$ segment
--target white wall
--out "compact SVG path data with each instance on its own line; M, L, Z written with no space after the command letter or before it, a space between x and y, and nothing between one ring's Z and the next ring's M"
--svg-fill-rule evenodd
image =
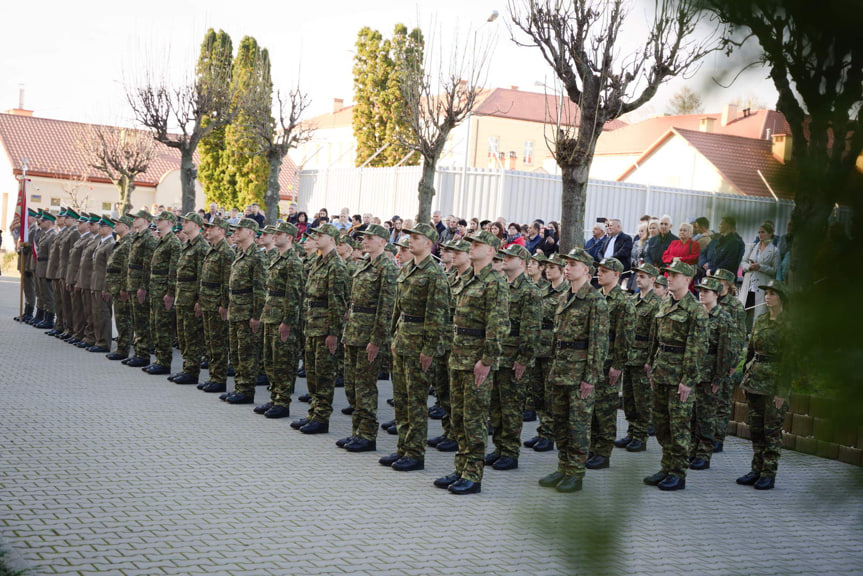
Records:
M175 169L165 174L155 190L154 198L150 202L165 206L167 208L179 208L182 204L182 192L181 173L180 169ZM196 180L195 209L203 208L206 210L208 206L205 197L203 188L200 181ZM139 208L137 201L133 195L132 205Z
M732 194L739 194L721 175L716 168L680 137L672 135L667 141L639 164L639 168L630 173L623 181L631 183L644 184ZM597 177L592 168L591 178Z

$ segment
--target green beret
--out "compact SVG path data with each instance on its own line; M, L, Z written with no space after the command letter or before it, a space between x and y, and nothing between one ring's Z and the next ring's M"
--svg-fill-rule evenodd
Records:
M256 233L259 231L259 227L258 223L254 219L246 218L241 218L237 224L232 227L235 229L242 228L246 228L251 230Z
M678 258L675 258L668 266L661 268L662 272L667 273L672 272L681 274L688 277L693 277L695 274L695 270L693 266L685 263Z
M466 238L467 241L473 243L482 243L491 246L496 250L500 248L500 239L489 231L481 230Z
M624 268L622 263L618 259L614 258L605 258L599 262L598 266L618 273L622 273Z
M560 256L566 259L581 262L590 268L594 265L594 260L592 256L582 248L573 248L566 254L561 254Z
M736 282L736 274L728 270L719 268L713 271L708 275L711 277L716 278L716 279L733 283Z
M710 277L704 277L695 285L694 289L704 290L704 289L712 291L719 293L722 291L723 287L721 283L718 279Z
M193 222L200 227L204 226L205 221L197 212L191 211L181 218L180 216L180 220L187 220Z
M176 224L177 220L177 216L172 212L166 210L160 213L155 219L157 220L164 220L169 221L173 224Z
M315 228L309 228L309 234L324 235L332 236L337 241L340 235L340 231L333 224L329 223L325 223Z
M389 239L390 235L386 228L380 225L374 224L370 224L365 230L361 230L357 231L358 234L378 236L385 240Z
M659 275L659 271L654 265L647 263L643 263L642 265L634 269L635 272L641 272L649 276L654 278Z
M438 234L437 229L429 224L423 223L419 223L419 224L410 229L404 229L403 231L408 234L417 234L425 237L434 243L438 240Z
M516 244L514 244L503 250L504 255L509 256L520 258L526 262L529 262L531 258L530 252L523 246Z

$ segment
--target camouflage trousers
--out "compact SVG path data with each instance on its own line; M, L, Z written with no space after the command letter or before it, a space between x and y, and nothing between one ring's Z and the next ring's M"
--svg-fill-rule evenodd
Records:
M691 422L690 457L700 457L710 462L713 451L717 421L716 415L719 402L719 395L713 393L711 382L698 383L692 393L696 395Z
M289 407L294 389L299 362L298 337L293 328L284 342L279 333L279 323L267 323L262 326L263 332L262 364L269 381L270 401L274 406Z
M646 374L642 364L637 366L626 366L622 374L623 406L628 425L627 436L643 442L647 441L651 421L652 391L649 378Z
M176 327L173 314L168 310L166 310L162 297L154 297L150 297L150 332L152 337L155 357L155 363L165 367L170 368L173 355L173 343Z
M209 381L219 384L226 384L229 358L229 323L222 319L218 311L203 311L202 316L205 341L209 367Z
M179 347L183 360L182 372L195 377L199 377L201 360L204 353L204 341L203 322L202 318L195 315L194 305L176 306L177 336Z
M44 312L50 314L54 314L55 310L55 300L52 281L46 277L37 277L36 281L38 308Z
M554 435L558 448L558 471L567 476L583 478L586 471L585 465L591 440L591 420L595 397L595 392L585 399L581 398L580 382L573 382L571 374L574 367L562 362L554 362L549 378L552 385L552 412L554 420Z
M117 328L118 334L117 347L115 352L125 357L128 356L132 341L132 320L131 303L129 297L123 302L119 293L112 296L112 300L114 313L114 322Z
M308 412L308 419L317 422L328 423L333 410L334 384L338 363L336 354L331 354L325 343L326 336L307 336L305 340L305 367L308 392L312 396Z
M398 435L397 452L403 456L419 460L424 459L428 428L428 395L434 372L434 360L427 371L421 370L419 352L408 355L392 351L392 375L394 404Z
M594 394L594 404L591 421L591 440L589 452L605 457L610 458L617 432L617 412L619 404L619 377L616 385L611 385L609 375L610 364L605 364L600 380L595 387Z
M55 299L55 318L54 325L55 329L62 333L65 332L68 323L67 319L68 308L66 302L66 293L64 281L59 279L52 280L53 292Z
M753 448L753 455L751 470L759 473L763 476L775 477L781 452L782 440L782 427L785 415L789 407L789 401L784 402L781 408L776 409L773 395L754 394L747 392L748 414L748 420Z
M150 358L151 337L150 330L150 302L146 298L143 304L139 303L136 292L129 292L129 301L131 302L132 320L132 324L134 332L134 356L146 359Z
M475 482L482 482L485 453L488 437L487 421L492 388L495 376L493 370L480 387L475 386L473 370L450 370L450 377L453 433L458 444L458 450L455 455L455 472L463 479Z
M678 394L678 386L656 384L654 388L653 405L653 411L652 415L657 439L662 448L661 469L667 474L679 477L685 478L689 463L689 452L691 436L691 428L692 412L696 391L692 390L685 403L680 400Z
M256 380L259 373L258 354L258 347L256 341L256 336L252 331L248 320L228 321L229 327L230 355L235 369L235 381L234 392L254 397Z
M449 439L453 439L451 416L451 397L450 376L448 366L450 354L448 350L443 357L435 358L431 368L434 372L433 383L436 398L435 405L444 410L444 414L441 419L442 431L442 435Z
M718 401L716 419L715 439L719 442L724 442L727 432L728 424L731 415L732 401L734 382L732 378L724 378L718 394Z
M523 413L528 377L528 368L520 380L516 380L513 367L501 368L495 371L490 401L490 418L493 431L493 442L495 446L495 450L499 455L513 458L517 460L519 456L523 423Z
M382 359L382 348L378 353L374 361L369 363L365 346L344 346L345 366L344 376L345 384L345 390L350 405L354 407L352 418L352 436L374 441L377 435L377 417L378 397L377 378Z
M110 300L106 302L102 297L101 291L90 291L91 305L93 310L94 334L95 346L110 350L112 339L112 305Z
M539 422L537 430L537 437L554 440L554 423L552 411L552 396L553 392L549 377L554 358L548 357L546 358L536 358L535 364L531 369L531 385L533 392L533 406L537 413Z

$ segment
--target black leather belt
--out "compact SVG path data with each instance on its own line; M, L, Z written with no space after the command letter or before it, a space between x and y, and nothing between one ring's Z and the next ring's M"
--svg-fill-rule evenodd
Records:
M661 351L673 353L684 353L686 349L682 346L669 345L660 343L659 348Z
M270 290L269 289L268 294L269 296L278 297L283 297L286 295L286 291Z
M252 288L246 288L244 289L239 289L235 290L231 289L230 292L233 295L249 294L253 292Z
M712 355L716 355L718 351L718 346L713 345L715 346L709 346L707 352L707 354Z
M151 270L151 275L162 276L167 276L168 274L168 270Z
M106 271L108 273L120 273L122 270L119 268L107 268Z
M520 329L518 328L511 328L509 334L509 336L520 336Z
M765 363L770 363L775 361L775 355L762 354L757 352L753 355L756 362Z
M402 313L400 317L402 321L410 323L421 323L425 321L425 316L418 316L410 315Z
M128 264L128 268L132 270L143 270L143 266L141 265Z
M638 341L645 342L649 341L649 335L635 334L635 340Z
M209 288L220 288L222 284L217 282L209 282L201 281L201 286Z
M554 346L558 349L571 349L584 350L588 348L588 342L583 340L577 341L557 341Z
M369 314L376 314L378 308L374 307L365 307L352 305L350 309L354 312Z
M309 307L312 308L323 308L327 307L328 303L328 301L324 300L310 300L309 303Z
M486 335L486 331L483 329L473 329L454 326L454 330L456 334L471 336L476 337L483 337Z
M177 280L179 282L193 282L197 281L197 278L193 277L178 277Z
M553 329L554 327L554 322L542 322L541 327L543 329Z

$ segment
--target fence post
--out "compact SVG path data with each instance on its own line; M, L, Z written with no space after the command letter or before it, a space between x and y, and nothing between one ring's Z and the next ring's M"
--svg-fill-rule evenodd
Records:
M651 214L650 207L650 185L646 184L645 187L645 209L644 213L647 214Z

